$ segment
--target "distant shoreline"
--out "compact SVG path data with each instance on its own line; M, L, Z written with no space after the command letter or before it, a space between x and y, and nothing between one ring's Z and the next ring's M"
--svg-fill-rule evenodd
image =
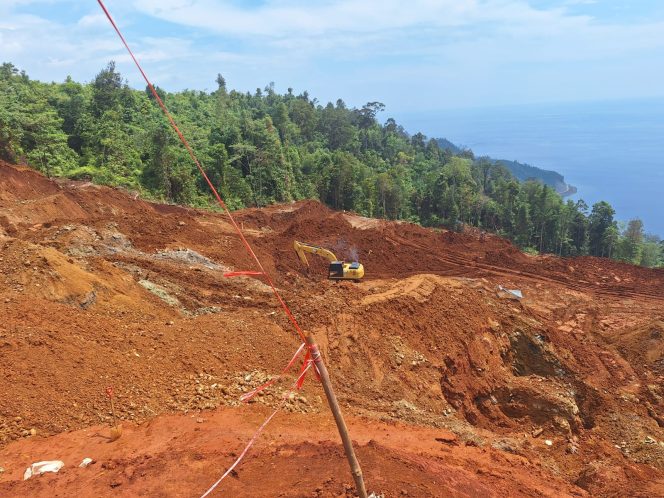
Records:
M565 189L562 191L558 191L558 194L562 197L568 197L577 194L578 190L575 186L569 184L565 184Z

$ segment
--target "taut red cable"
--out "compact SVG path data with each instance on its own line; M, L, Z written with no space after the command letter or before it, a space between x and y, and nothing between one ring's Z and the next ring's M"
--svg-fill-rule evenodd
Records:
M176 123L136 58L121 32L117 26L102 0L97 0L103 11L127 50L160 107L168 119L171 126L174 130L185 147L196 166L210 188L219 204L226 213L244 245L264 275L274 294L280 303L285 313L303 342L306 342L306 338L297 321L287 305L277 290L271 278L264 268L240 229L227 206L219 194L211 181L205 172L188 142L178 127Z
M156 101L167 118L171 126L178 136L201 175L205 180L217 201L227 215L246 249L255 262L260 271L237 271L224 273L224 277L249 276L264 276L285 313L303 342L283 371L281 375L285 374L293 365L307 345L306 337L288 306L279 293L270 276L265 270L262 264L245 237L228 208L202 167L193 150L181 131L159 95L145 73L113 19L102 0L97 0L100 6L136 65ZM208 496L219 484L240 462L263 430L282 406L279 406L264 422L255 433L241 454L227 471L212 486L202 497ZM312 353L307 347L307 353L298 377L291 389L301 389L305 376L312 363ZM243 401L247 401L259 392L273 384L281 376L276 377L242 397Z

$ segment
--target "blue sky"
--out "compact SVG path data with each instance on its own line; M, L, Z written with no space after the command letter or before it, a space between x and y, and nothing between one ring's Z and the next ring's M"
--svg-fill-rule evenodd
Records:
M280 92L291 86L297 93L306 90L323 103L341 97L351 106L379 99L394 113L457 108L531 103L664 96L664 0L377 0L263 0L105 0L111 11L154 83L169 90L215 88L216 73L223 73L230 88L252 91L273 81ZM0 0L0 61L10 61L36 79L62 81L68 74L78 81L89 81L112 58L132 86L143 87L140 78L94 0Z

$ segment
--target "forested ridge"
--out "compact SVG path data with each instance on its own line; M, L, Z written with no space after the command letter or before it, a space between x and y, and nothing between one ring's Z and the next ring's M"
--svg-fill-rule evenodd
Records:
M539 181L553 188L559 193L564 196L576 193L576 187L567 184L563 176L556 171L546 170L513 160L487 158L492 161L506 167L513 176L522 181L534 180ZM444 138L437 138L436 140L439 146L444 149L450 149L450 151L457 155L463 152L464 148L458 146Z
M372 101L361 108L348 108L341 99L324 105L304 92L277 94L273 84L249 94L227 89L223 76L217 76L215 92L188 90L172 93L157 89L221 195L232 209L314 197L335 209L351 210L366 216L409 220L427 226L457 229L470 225L508 237L526 251L554 253L563 256L591 255L610 257L648 266L664 265L664 244L657 236L645 234L641 220L619 223L610 204L603 201L589 207L582 201L563 200L552 188L534 181L520 182L503 166L485 157L475 157L472 152L441 148L438 142L419 133L409 134L394 119L378 120L384 104ZM210 192L148 91L130 89L111 61L88 85L67 79L64 83L45 83L33 80L10 63L0 65L0 159L28 164L51 176L62 176L139 190L146 197L177 203L212 207Z

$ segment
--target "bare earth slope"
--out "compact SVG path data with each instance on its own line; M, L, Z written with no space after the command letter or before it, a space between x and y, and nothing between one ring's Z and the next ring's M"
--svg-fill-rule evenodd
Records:
M530 257L500 238L428 230L412 224L382 221L331 211L314 201L239 211L236 217L302 325L316 334L356 440L370 490L392 496L664 496L664 272L593 258ZM224 271L254 269L223 214L145 202L126 192L79 182L52 181L33 171L0 163L0 430L0 496L198 496L228 467L288 386L285 381L243 407L237 397L281 370L299 344L268 288L256 278L224 278ZM218 495L222 496L353 496L350 476L319 385L309 377L302 392L290 400ZM366 267L366 279L359 283L325 281L325 262L311 257L312 269L306 276L292 248L293 238L331 248L343 259L358 258ZM117 442L107 442L110 407L103 390L113 384L125 432ZM45 459L62 459L67 465L59 473L21 481L28 464ZM522 301L505 299L496 286L523 290ZM85 456L97 461L85 470L76 467Z

